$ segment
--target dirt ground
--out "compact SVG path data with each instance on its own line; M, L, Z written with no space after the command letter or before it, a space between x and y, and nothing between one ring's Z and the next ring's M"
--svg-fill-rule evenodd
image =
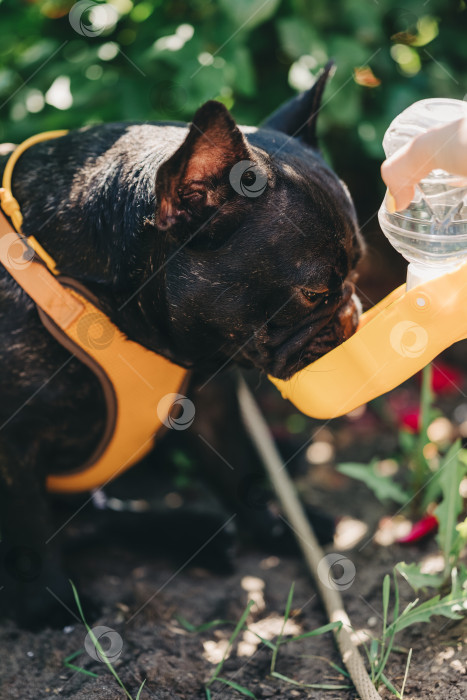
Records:
M99 568L106 573L88 581L87 587L104 606L102 617L95 622L116 629L124 639L123 652L114 666L134 697L141 680L147 679L142 698L185 700L204 698L203 683L212 673L215 663L206 659L207 653L213 658L217 647L233 629L225 626L199 634L188 634L174 618L178 614L197 624L221 617L239 619L249 596L241 586L246 577L254 577L264 582L264 609L252 616L252 620L268 619L270 624L262 626L277 633L291 581L295 580L294 621L301 631L326 623L317 595L298 561L266 558L257 553L244 553L239 559L236 574L226 577L209 575L204 570L194 569L179 574L127 625L124 620L173 576L173 571L166 562L136 560L129 551L88 552L86 565L94 570L94 578ZM39 699L54 697L108 700L125 696L103 666L83 653L73 662L99 674L97 679L64 668L63 658L83 647L85 631L80 623L62 631L47 630L40 634L21 632L12 625L3 626L0 637L2 656L2 698ZM467 627L464 622L453 624L441 619L400 636L398 645L414 649L405 698L462 699L467 697L467 680L465 673ZM353 691L302 690L268 677L271 652L249 640L226 661L223 675L247 687L259 698L311 698L348 699L356 697ZM398 558L397 551L389 552L369 546L362 555L352 556L357 569L356 583L344 596L354 627L377 630L380 624L382 577ZM306 640L282 648L277 665L278 671L302 682L346 684L344 680L324 659L340 663L329 633L324 637ZM399 688L404 673L405 655L395 655L386 673ZM213 699L241 697L236 691L220 685L213 685ZM121 599L131 589L135 603L129 611L118 609ZM382 691L383 698L391 697L390 693Z
M92 626L104 625L116 631L123 641L123 648L114 665L133 698L143 679L147 681L141 699L195 700L205 698L204 684L212 674L234 627L226 624L197 633L188 632L179 620L180 616L196 626L218 619L238 620L250 598L256 602L248 621L261 636L272 639L278 635L291 582L295 582L292 619L286 631L295 635L327 623L313 582L309 578L299 556L279 557L244 547L237 552L235 572L229 574L213 573L193 562L181 567L155 551L137 552L129 543L106 545L104 541L80 550L73 558L72 569L81 594L94 601L101 611ZM321 443L328 440L334 454L330 462L302 468L295 479L304 501L316 503L343 519L338 530L338 546L355 565L355 580L342 594L355 631L366 630L377 636L381 628L381 588L384 575L391 572L395 562L425 559L437 551L433 540L414 546L388 544L388 515L397 511L393 504L381 505L362 484L354 483L334 470L336 460L367 460L376 453L383 457L394 454L396 435L369 413L357 420L342 419L320 430ZM39 633L24 632L11 623L4 623L0 630L0 698L27 700L59 697L80 700L108 700L126 697L106 668L83 651L86 631L78 618L63 629L47 629ZM431 624L414 627L401 633L396 641L401 653L393 653L385 674L398 688L402 684L408 648L414 649L404 698L458 700L467 698L467 620L455 622L436 617ZM272 654L253 634L241 634L221 675L248 688L258 698L320 698L345 700L356 697L354 690L316 690L299 688L268 676ZM280 647L276 670L299 682L347 685L345 679L328 662L341 663L330 633ZM286 424L300 428L298 415L276 404L271 394L262 399L274 427ZM241 697L237 690L215 683L211 687L213 700ZM71 662L97 674L97 679L65 667L64 658L81 650ZM401 581L402 602L410 602L415 594ZM319 424L307 422L303 429L307 434ZM380 689L383 698L394 697L384 688ZM452 408L460 402L452 398Z

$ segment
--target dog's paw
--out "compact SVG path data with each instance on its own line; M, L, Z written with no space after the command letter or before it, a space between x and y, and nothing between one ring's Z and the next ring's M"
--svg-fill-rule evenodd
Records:
M273 554L294 554L299 552L299 546L292 528L287 519L277 507L267 505L265 509L250 512L247 517L242 519L241 532L256 544ZM311 526L320 544L325 545L333 541L335 529L335 521L331 516L318 509L305 505L305 511Z
M45 627L63 627L76 621L78 612L70 582L55 559L47 559L33 548L20 546L8 548L4 546L0 548L0 617L14 620L20 627L35 630ZM88 611L89 606L85 605Z
M188 561L193 565L205 567L213 571L225 573L232 571L234 567L235 543L237 538L236 517L226 511L220 506L213 508L200 501L191 506L185 505L176 509L163 508L136 513L104 511L101 523L101 534L107 537L108 542L118 541L119 545L130 546L151 555L164 554L176 559L177 565Z

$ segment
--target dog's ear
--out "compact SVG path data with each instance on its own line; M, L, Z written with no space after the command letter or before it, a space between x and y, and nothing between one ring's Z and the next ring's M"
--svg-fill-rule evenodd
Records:
M317 147L316 127L317 119L321 106L321 102L326 83L335 71L334 63L331 59L321 71L312 87L307 91L297 96L283 105L270 116L262 126L266 128L273 129L285 133L290 136L302 139L305 143L313 147Z
M225 190L229 183L229 173L232 167L241 160L248 160L250 153L243 135L230 114L223 104L215 101L208 101L196 112L187 136L184 142L170 158L159 167L156 180L156 197L157 203L156 224L159 229L166 230L174 229L181 225L187 225L205 220L225 200Z

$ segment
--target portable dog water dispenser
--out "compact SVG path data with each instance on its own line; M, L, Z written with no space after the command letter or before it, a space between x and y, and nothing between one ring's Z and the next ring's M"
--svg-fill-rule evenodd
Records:
M456 268L467 258L467 182L459 186L460 177L441 170L434 170L418 184L413 200L405 211L390 213L383 202L378 216L381 227L391 244L408 260L407 285L408 289ZM432 127L438 126L467 116L467 103L459 100L447 99L427 99L415 103L405 110L392 122L383 139L383 147L387 158L392 155L414 137Z
M408 260L407 285L402 285L362 316L356 333L349 339L286 381L270 378L284 396L306 414L317 418L328 419L342 415L397 386L421 369L442 351L458 340L467 337L467 184L461 177L435 169L417 185L414 199L404 211L392 213L386 208L386 197L379 212L380 225L391 244ZM415 136L429 129L467 116L467 102L449 99L428 99L413 104L392 122L384 137L383 144L386 156L390 156Z

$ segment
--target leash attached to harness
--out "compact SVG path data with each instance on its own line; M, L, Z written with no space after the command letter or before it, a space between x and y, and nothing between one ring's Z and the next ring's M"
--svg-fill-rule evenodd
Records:
M54 260L33 236L24 236L22 232L22 217L20 207L12 192L12 175L15 164L27 148L39 142L63 136L67 131L54 131L39 134L30 138L17 147L10 157L4 171L0 199L0 240L0 261L9 273L35 303L43 325L65 348L91 369L100 381L105 397L107 413L106 427L98 445L87 461L73 472L48 475L47 490L65 493L85 491L104 485L140 460L153 446L156 434L167 422L174 398L188 374L187 370L127 338L99 308L97 300L77 281L60 275ZM4 214L10 218L12 226Z

